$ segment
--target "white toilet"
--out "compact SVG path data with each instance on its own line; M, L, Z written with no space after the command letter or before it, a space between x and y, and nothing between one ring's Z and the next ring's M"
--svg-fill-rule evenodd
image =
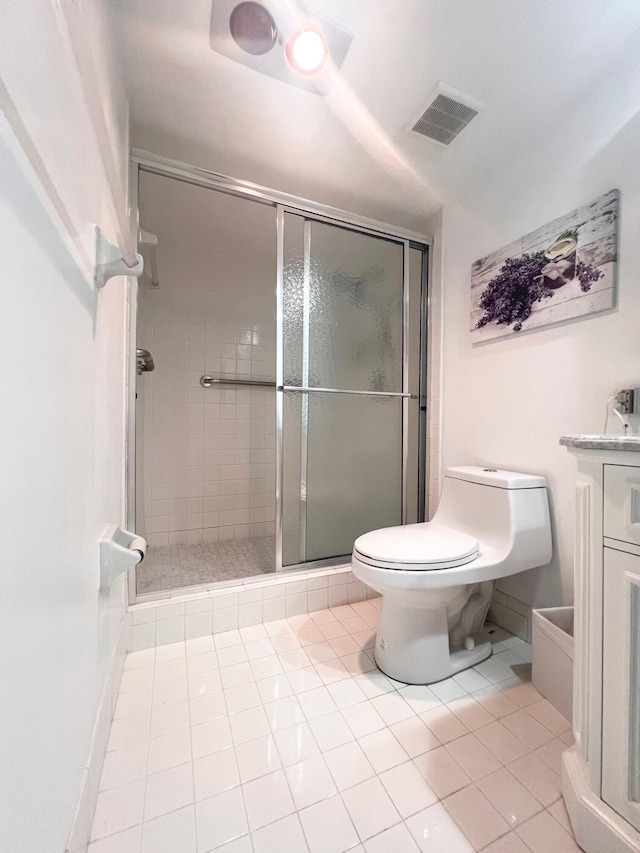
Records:
M496 579L549 563L552 553L549 512L546 485L543 477L481 467L455 467L447 470L438 509L432 521L372 531L359 537L354 544L351 567L357 578L382 594L382 606L375 647L375 660L381 670L394 679L411 684L427 684L440 681L491 656L491 643L477 641L476 635L485 619Z

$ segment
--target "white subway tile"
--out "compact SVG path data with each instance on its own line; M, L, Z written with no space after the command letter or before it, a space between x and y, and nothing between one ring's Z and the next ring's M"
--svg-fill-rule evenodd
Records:
M306 614L308 612L307 605L307 592L303 593L299 593L294 595L287 595L286 600L286 614L287 618L298 615Z
M328 608L328 590L326 589L318 589L310 590L307 595L308 608L308 612L312 612Z
M157 614L156 618L158 621L177 617L185 615L185 604L182 602L171 604L160 604L157 608Z
M265 584L262 588L262 596L264 602L268 599L284 598L285 594L285 584L279 579L274 577L270 582Z
M190 615L198 613L209 612L212 610L212 597L204 597L185 602L185 614Z
M238 624L240 628L256 625L262 623L262 601L253 603L239 605L238 612Z
M185 619L185 636L187 640L206 636L212 634L212 611L187 615Z
M307 580L305 579L303 580L289 581L285 586L285 591L287 596L294 595L302 594L307 592Z
M155 622L129 627L129 636L128 651L130 652L153 648L156 644L156 627Z
M235 606L217 610L214 608L212 622L212 632L216 634L237 629L239 624L239 616L238 607Z
M532 610L531 606L511 596L507 595L505 597L505 605L510 609L530 619Z
M237 607L238 603L238 593L225 593L221 594L214 594L212 598L214 611L218 609L227 609L230 607Z
M243 589L239 594L239 604L243 605L260 602L262 601L262 590L253 586L251 588Z
M169 544L168 533L150 533L147 529L145 536L147 540L148 545L155 547L161 547L165 546Z
M344 605L348 603L348 584L337 586L329 586L328 591L328 607L334 607Z
M503 619L505 624L501 625L509 632L526 641L529 633L528 628L528 622L527 618L505 606Z
M156 644L157 646L184 641L185 637L185 616L181 616L163 620L156 622Z
M136 625L140 625L151 622L154 622L156 618L156 612L157 608L153 607L131 611L130 616L131 614L131 624Z
M367 586L362 582L357 581L348 584L348 603L365 600L367 596Z
M500 627L503 627L504 617L504 606L498 602L492 601L489 608L488 615L490 620Z
M262 604L264 622L270 622L282 619L286 617L285 600L284 596L279 598L275 598L264 600Z

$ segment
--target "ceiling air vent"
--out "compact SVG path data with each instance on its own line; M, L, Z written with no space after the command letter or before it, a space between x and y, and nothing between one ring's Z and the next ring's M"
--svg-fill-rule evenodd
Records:
M439 83L431 94L426 108L406 126L407 131L424 137L437 144L445 147L449 145L479 112L482 108L479 103L464 93L444 83Z

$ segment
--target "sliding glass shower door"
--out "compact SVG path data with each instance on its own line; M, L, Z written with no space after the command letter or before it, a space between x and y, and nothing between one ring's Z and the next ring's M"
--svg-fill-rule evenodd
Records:
M417 501L406 498L411 476L407 473L409 435L416 450L419 412L418 389L419 364L408 368L412 336L419 362L422 253L411 249L407 241L391 239L280 209L279 213L280 255L278 386L280 517L277 521L278 565L284 568L349 556L356 537L369 530L417 520ZM416 304L412 328L409 322L409 301L412 281ZM409 267L412 250L420 258L411 276Z
M427 246L422 242L360 222L288 205L275 198L217 184L199 173L165 171L155 163L139 169L138 198L141 227L157 236L157 273L140 281L138 293L136 346L152 352L156 370L140 374L136 388L135 442L130 444L135 495L128 524L148 540L147 554L130 591L134 601L156 598L178 589L204 589L221 582L238 582L276 570L337 564L347 561L356 538L366 530L423 520L426 471Z

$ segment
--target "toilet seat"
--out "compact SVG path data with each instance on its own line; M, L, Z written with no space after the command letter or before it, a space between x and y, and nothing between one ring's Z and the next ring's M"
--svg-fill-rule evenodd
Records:
M478 555L478 540L464 533L434 522L426 522L376 530L360 536L354 543L354 555L363 562L372 566L397 570L426 571L452 568L472 562Z

